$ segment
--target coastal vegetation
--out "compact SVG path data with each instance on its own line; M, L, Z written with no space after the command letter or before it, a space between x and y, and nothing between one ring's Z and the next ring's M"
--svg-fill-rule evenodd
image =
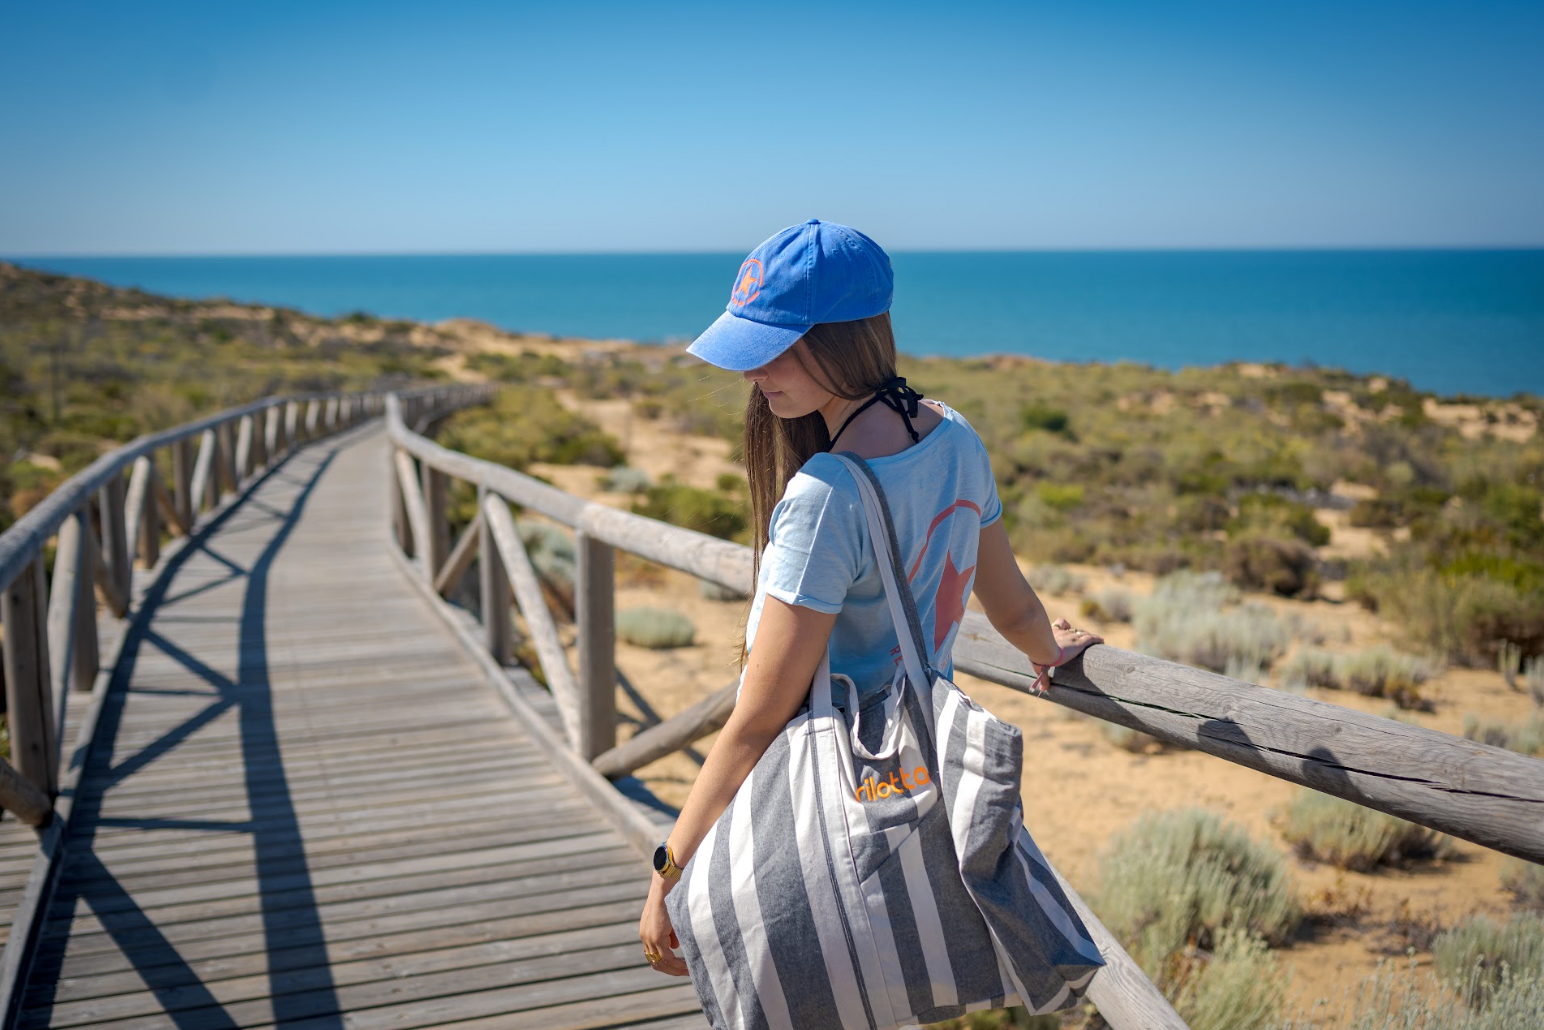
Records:
M386 386L441 378L437 363L452 352L451 341L433 328L406 322L319 319L285 308L173 299L76 278L35 272L0 262L0 456L0 530L104 451L135 437L271 394Z
M1539 523L1544 456L1540 399L1436 399L1394 381L1312 368L1237 365L1172 373L1129 364L1095 369L1017 359L905 360L902 374L968 415L991 449L1009 531L1039 590L1070 597L1085 617L1121 626L1152 653L1286 689L1324 687L1395 703L1389 718L1430 711L1426 690L1448 663L1501 670L1516 693L1544 702L1544 537ZM743 477L730 473L693 476L643 461L627 425L711 438L734 458L745 383L665 348L587 346L456 326L382 322L360 314L333 321L259 306L178 301L0 266L0 527L105 448L142 433L272 392L387 385L450 377L495 379L506 385L495 405L454 415L438 432L445 445L544 477L574 465L615 504L733 540L748 535ZM1426 830L1305 790L1269 845L1210 811L1146 816L1109 847L1096 908L1195 1026L1273 1026L1284 1004L1279 978L1306 906L1286 871L1305 857L1390 879L1389 865L1441 857L1442 843ZM1392 968L1370 981L1369 995L1409 1009L1408 1027L1519 1025L1544 1002L1544 984L1515 967L1465 995L1459 958L1429 987L1411 993ZM690 599L667 598L685 612L631 599L618 610L618 636L644 649L698 648L719 630L707 608L744 608L730 591L688 583ZM523 512L517 526L555 611L573 611L574 549L570 533ZM1316 596L1375 609L1398 639L1349 654L1322 646L1342 627L1317 625L1290 615ZM1471 738L1539 755L1543 733L1534 720L1466 719ZM1520 910L1544 907L1544 867L1512 861L1499 879ZM1537 923L1465 929L1464 941L1536 947ZM661 570L619 554L618 587L665 591ZM1135 755L1112 751L1110 761L1145 759L1156 740L1104 722L1105 733ZM476 497L462 487L452 495L457 528L472 520ZM1358 1003L1344 1005L1348 1027L1379 1027ZM603 427L595 408L625 407L628 420ZM1447 995L1469 998L1455 1014L1434 1005ZM1006 1025L983 1013L959 1025ZM1178 747L1162 762L1181 763L1194 754Z

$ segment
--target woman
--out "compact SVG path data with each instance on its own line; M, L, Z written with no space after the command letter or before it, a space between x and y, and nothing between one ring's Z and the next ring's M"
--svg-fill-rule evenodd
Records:
M785 230L756 248L740 267L726 312L692 345L690 352L720 367L742 372L752 387L745 416L745 456L750 486L757 588L749 617L738 703L710 752L667 841L660 846L639 933L647 961L663 974L689 975L664 902L679 874L770 744L805 702L820 659L830 645L832 669L850 676L858 697L836 699L853 712L889 685L901 657L854 481L830 450L853 451L877 472L890 502L900 551L935 665L948 675L948 654L973 588L993 626L1035 664L1042 692L1050 670L1102 638L1050 619L1020 572L1009 544L985 447L969 424L945 404L924 400L896 376L896 351L888 314L893 282L889 259L873 240L848 227L814 220Z

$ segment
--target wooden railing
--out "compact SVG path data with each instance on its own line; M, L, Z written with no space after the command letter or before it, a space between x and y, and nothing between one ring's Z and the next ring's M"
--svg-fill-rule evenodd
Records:
M120 619L132 614L134 563L153 568L161 556L164 525L176 540L192 534L200 515L259 476L303 442L336 432L383 412L385 391L271 397L135 440L106 454L60 486L0 536L0 625L3 629L3 680L12 760L0 760L0 805L31 826L44 827L52 816L61 776L61 740L69 693L91 691L99 673L98 599ZM414 415L485 398L484 388L434 387L403 392L403 402ZM50 583L45 564L45 547L52 538L56 544Z
M566 742L584 766L578 777L617 779L722 727L734 705L734 684L618 746L615 741L614 552L617 548L745 594L752 590L751 554L745 547L575 497L521 473L446 449L407 428L389 400L386 420L393 451L398 537L425 589L444 596L460 580L480 551L481 646L499 668L509 666L511 593L527 627L542 673L561 714ZM1544 862L1544 760L1116 648L1100 645L1060 670L1045 697L1052 702L1535 862ZM577 663L571 667L509 511L511 501L575 530ZM1111 966L1095 978L1092 999L1116 1029L1185 1026L1165 1000L1058 872L1058 879L1095 935ZM1035 679L1026 657L1003 639L979 613L967 613L952 653L956 669L1026 693ZM479 493L478 515L452 546L444 517L449 477L474 485ZM632 825L632 837L641 846L655 828Z

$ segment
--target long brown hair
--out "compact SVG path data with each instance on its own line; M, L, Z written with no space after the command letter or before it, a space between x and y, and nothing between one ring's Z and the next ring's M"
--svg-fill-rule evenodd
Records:
M760 390L751 386L744 419L744 456L748 480L753 534L753 572L758 580L761 555L768 543L771 511L795 473L813 455L830 449L830 438L823 418L818 411L790 420L774 415ZM889 314L885 312L862 320L815 324L800 340L806 347L793 351L796 360L821 387L846 400L866 398L896 374L897 355Z

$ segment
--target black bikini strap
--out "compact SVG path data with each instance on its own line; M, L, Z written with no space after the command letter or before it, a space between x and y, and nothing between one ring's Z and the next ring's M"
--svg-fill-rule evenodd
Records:
M831 440L831 447L834 448L836 441L857 416L875 403L882 401L901 416L914 443L920 441L920 435L912 424L911 419L917 417L919 410L919 401L925 395L906 385L905 377L896 376L877 387L876 394L848 416Z

